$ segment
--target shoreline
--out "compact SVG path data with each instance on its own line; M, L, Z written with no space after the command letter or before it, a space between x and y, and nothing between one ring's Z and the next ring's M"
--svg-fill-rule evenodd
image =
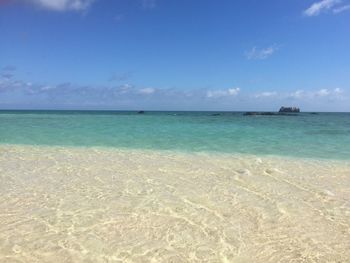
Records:
M157 149L124 147L106 146L99 146L67 145L50 145L44 144L40 145L32 144L22 144L0 143L0 150L13 150L23 148L21 149L34 150L48 150L53 149L58 150L70 150L75 151L84 150L96 152L102 152L121 153L125 154L132 153L147 154L152 153L156 153L162 156L174 155L211 157L220 158L247 158L252 159L256 158L271 159L285 161L318 162L316 163L330 163L328 162L343 164L350 164L350 157L347 159L316 157L309 157L289 155L264 154L242 153L238 152L212 151L205 150L201 151L195 151L175 149Z

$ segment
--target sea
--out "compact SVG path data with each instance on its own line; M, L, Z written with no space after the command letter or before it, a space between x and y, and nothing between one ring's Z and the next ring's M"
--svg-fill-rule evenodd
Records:
M145 112L141 114L137 112L109 111L0 111L0 144L15 144L32 145L102 147L193 152L234 153L265 155L290 156L305 158L350 159L350 113L305 113L267 116L263 115L247 116L240 112Z
M350 113L312 113L256 115L247 115L243 112L76 111L4 111L0 112L0 262L218 262L350 262Z

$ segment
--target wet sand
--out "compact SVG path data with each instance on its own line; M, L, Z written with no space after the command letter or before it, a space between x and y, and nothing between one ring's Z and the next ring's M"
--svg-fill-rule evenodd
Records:
M350 161L319 160L243 155L206 154L202 153L195 154L161 151L123 150L100 148L84 148L20 146L2 145L0 149L0 262L350 262Z

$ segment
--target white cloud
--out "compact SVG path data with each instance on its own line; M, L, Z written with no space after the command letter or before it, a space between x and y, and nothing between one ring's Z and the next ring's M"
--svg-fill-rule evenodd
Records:
M39 89L42 91L46 91L51 90L55 88L56 88L56 87L48 85L44 86Z
M228 89L228 94L232 96L234 96L238 95L239 91L240 93L240 88L236 87L238 88L234 88Z
M326 98L334 99L343 97L344 91L344 90L339 88L331 89L325 89L324 87L324 89L309 91L298 90L294 92L287 94L286 98L299 99L305 99L310 100Z
M247 59L251 60L253 59L257 60L261 60L266 59L275 53L278 49L279 48L275 45L265 48L261 49L256 48L258 47L253 47L250 51L246 52L246 55Z
M331 9L338 4L342 2L342 0L321 0L321 1L314 3L302 13L305 13L303 14L310 17L319 15L322 12Z
M337 94L342 94L343 92L343 90L339 88L335 88L337 89L334 89L334 93Z
M289 95L289 97L296 99L299 99L303 97L305 93L303 90L298 90L294 92Z
M270 92L269 91L267 92L263 92L255 95L256 98L267 97L273 97L278 95L278 93L274 91Z
M236 87L238 88L233 88L225 90L211 90L207 91L206 96L208 98L218 98L230 96L236 96L240 92L240 88Z
M42 8L43 8L54 11L80 11L85 10L96 0L27 0L30 2Z
M143 8L148 9L154 9L156 6L156 0L142 0L142 4Z
M22 89L29 89L31 85L30 83L26 83L22 81L18 80L17 80L14 78L13 77L9 78L2 76L0 76L0 93L3 92L12 91Z
M138 93L147 95L152 94L156 91L154 88L142 88L144 89L140 89L139 88Z
M117 87L117 91L114 93L125 94L129 92L133 89L133 86L130 84L124 84L122 85L121 85Z
M348 5L346 5L333 9L333 13L335 14L342 13L342 12L350 10L350 4Z
M331 92L327 89L322 89L318 91L314 94L317 96L321 96L321 97L330 95Z

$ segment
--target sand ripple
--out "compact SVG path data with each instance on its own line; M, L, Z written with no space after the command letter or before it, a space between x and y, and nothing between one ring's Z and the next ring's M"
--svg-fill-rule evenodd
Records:
M0 146L0 262L350 262L350 162L322 161L238 155L216 155L110 149L16 146Z

